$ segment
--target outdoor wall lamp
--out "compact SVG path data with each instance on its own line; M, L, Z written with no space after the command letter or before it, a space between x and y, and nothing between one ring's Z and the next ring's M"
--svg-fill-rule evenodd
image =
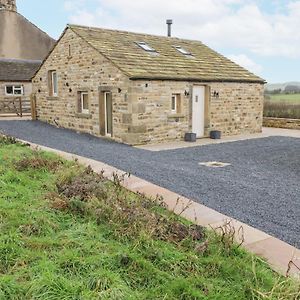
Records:
M185 90L184 94L187 98L190 94L189 91Z
M215 98L219 98L219 92L215 91L213 93L213 97Z

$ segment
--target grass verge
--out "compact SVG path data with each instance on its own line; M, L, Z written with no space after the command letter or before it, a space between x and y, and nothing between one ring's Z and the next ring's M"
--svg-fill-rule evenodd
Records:
M150 200L141 195L136 195L122 188L120 184L120 179L116 177L114 182L110 182L100 174L96 174L89 168L85 168L74 162L65 161L50 153L33 151L9 138L0 138L0 299L158 299L300 299L300 290L299 283L282 277L274 272L259 257L254 257L233 243L229 245L223 243L220 236L201 227L193 225L166 210L160 199Z

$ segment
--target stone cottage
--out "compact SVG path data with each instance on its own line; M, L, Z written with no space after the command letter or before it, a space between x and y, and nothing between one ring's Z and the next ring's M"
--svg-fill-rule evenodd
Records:
M14 102L16 98L28 101L32 92L32 86L31 79L39 67L46 56L54 45L55 41L45 33L38 28L17 12L16 0L0 0L0 114L12 112L16 111L15 107L18 101Z
M0 59L0 114L3 115L3 114L20 113L20 99L23 107L22 112L30 112L30 96L32 93L32 83L31 79L41 64L41 61L25 60L4 59Z
M139 144L178 140L183 139L186 132L195 132L198 138L209 136L211 130L220 130L225 135L261 132L262 126L263 98L264 80L241 67L197 41L88 27L73 25L68 25L53 50L45 60L33 79L33 85L36 96L37 114L39 119L59 126L110 138L129 144Z

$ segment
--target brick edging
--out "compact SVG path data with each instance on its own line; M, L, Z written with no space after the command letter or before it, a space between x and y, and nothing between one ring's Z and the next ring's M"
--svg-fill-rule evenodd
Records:
M286 275L289 262L292 261L300 268L300 250L264 232L239 221L229 217L203 205L185 197L135 176L127 177L122 184L125 188L135 193L139 192L150 198L162 196L165 203L168 209L197 224L203 226L210 228L216 228L222 226L226 220L230 220L238 235L238 231L242 226L244 234L244 240L243 247L252 253L260 256L267 260L272 268L283 275ZM32 148L52 152L68 160L72 160L76 159L79 163L87 166L91 166L95 172L99 172L104 171L104 175L111 180L114 173L121 175L126 172L99 161L40 145L18 139L20 142L28 144ZM292 267L289 274L300 279L300 272L298 268Z

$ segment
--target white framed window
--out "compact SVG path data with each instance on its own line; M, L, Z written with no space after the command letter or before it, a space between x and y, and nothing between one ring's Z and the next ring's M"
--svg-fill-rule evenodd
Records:
M58 80L57 71L53 70L51 71L49 71L49 92L50 96L58 96Z
M88 92L80 92L80 103L79 108L80 106L80 112L84 114L88 114L89 112L89 107Z
M171 98L171 112L174 113L181 113L181 95L179 94L173 94Z
M9 96L12 95L10 96L18 95L16 96L20 95L23 95L24 93L24 89L22 85L6 85L5 88L5 95Z
M178 51L182 54L187 56L191 56L192 54L192 53L188 51L184 48L180 46L174 46L177 50Z
M149 46L147 43L143 42L136 42L138 46L139 46L143 49L148 52L156 52L156 50Z
M177 98L176 95L172 95L171 106L171 111L174 113L176 113L177 102Z

